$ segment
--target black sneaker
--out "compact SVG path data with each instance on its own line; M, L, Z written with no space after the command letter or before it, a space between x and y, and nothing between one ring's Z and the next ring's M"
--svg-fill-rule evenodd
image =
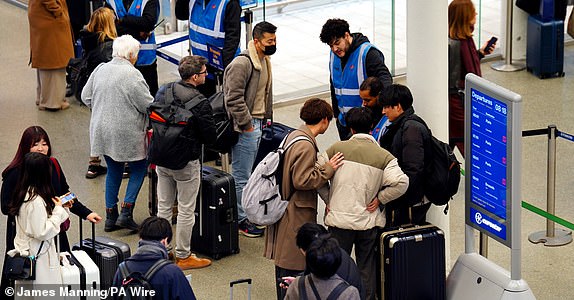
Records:
M85 176L88 179L92 179L98 177L99 175L103 175L107 173L107 168L103 166L99 165L89 165L88 170Z
M264 231L263 230L258 228L252 223L248 220L247 219L239 223L239 233L242 234L247 237L258 237L262 236Z

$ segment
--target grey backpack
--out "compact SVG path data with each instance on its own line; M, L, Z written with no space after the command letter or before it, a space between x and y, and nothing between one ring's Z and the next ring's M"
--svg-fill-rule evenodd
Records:
M260 225L271 225L277 222L283 215L288 204L289 198L284 199L280 191L281 177L283 169L283 158L285 153L294 143L304 140L311 141L307 136L298 136L285 145L286 140L289 135L287 135L280 144L277 149L267 154L263 160L259 163L252 173L247 183L244 187L241 202L248 218L252 223Z

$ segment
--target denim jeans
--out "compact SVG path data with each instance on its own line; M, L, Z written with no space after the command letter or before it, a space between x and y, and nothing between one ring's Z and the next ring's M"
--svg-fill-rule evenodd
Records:
M235 182L238 212L238 221L240 223L247 218L246 214L241 204L241 200L243 189L247 182L251 174L253 166L257 153L262 133L261 131L262 119L252 119L252 123L254 130L251 132L244 132L239 135L239 141L232 149L232 172Z
M178 207L177 223L175 237L175 255L177 258L184 259L190 256L191 252L190 245L192 235L192 231L195 223L195 208L200 185L201 169L199 160L192 160L182 170L174 170L158 166L156 166L156 172L158 176L157 195L158 193L158 209L157 216L166 219L171 222L173 213L172 207L176 198Z
M105 189L105 194L106 208L111 208L118 203L119 199L118 198L119 190L121 185L125 162L117 162L108 156L104 156L108 169L106 176ZM130 175L125 195L124 202L127 203L135 203L147 172L147 162L145 159L140 161L128 162L127 163L130 169Z

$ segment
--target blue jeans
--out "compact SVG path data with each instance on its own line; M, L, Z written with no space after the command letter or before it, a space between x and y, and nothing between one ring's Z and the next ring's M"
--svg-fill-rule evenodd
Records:
M238 212L238 221L240 223L247 218L246 214L241 204L241 201L243 189L247 182L251 174L253 166L257 153L262 133L261 131L262 119L253 119L252 123L254 130L251 132L244 132L240 134L238 142L232 149L232 172L235 182Z
M118 198L119 190L121 185L125 162L117 162L108 156L104 156L108 168L105 185L105 194L106 208L111 208L118 203L119 199ZM128 162L127 163L130 169L130 175L128 184L125 195L124 202L134 204L142 185L147 172L147 162L145 159L140 161Z

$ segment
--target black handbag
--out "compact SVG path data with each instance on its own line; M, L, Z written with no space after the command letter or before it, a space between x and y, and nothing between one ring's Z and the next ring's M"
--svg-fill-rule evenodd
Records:
M39 255L43 245L45 241L42 241L38 250L36 256L24 256L16 255L13 257L7 256L5 262L5 273L8 278L14 280L35 280L36 272L35 273L36 264L36 260Z

